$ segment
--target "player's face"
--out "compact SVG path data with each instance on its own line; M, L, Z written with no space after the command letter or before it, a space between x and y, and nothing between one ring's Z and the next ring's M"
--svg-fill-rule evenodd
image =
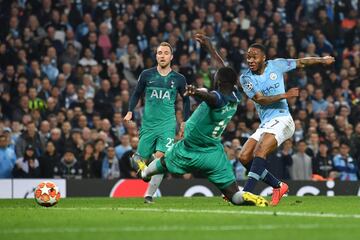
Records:
M167 46L160 46L157 48L156 59L158 64L161 68L165 68L169 66L172 59L173 59L173 54L172 56L171 49Z
M247 62L249 67L252 72L256 72L260 69L261 69L264 64L265 60L266 60L265 55L260 49L256 48L249 48L247 54Z

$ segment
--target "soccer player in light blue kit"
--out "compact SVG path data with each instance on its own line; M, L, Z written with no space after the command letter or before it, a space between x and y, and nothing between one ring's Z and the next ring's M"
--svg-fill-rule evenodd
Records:
M261 123L259 127L256 131L247 141L244 145L240 154L240 162L249 170L248 179L244 187L244 192L252 192L258 180L262 180L269 185L273 187L273 192L272 199L270 204L274 206L278 204L281 198L288 190L287 184L280 181L267 171L265 158L286 140L293 136L295 128L294 122L291 116L286 99L299 96L299 88L292 88L285 92L285 88L283 74L296 68L301 68L317 64L331 65L334 61L334 58L330 56L322 57L312 57L297 59L278 59L266 61L265 48L263 45L255 43L250 46L247 53L247 60L249 68L240 78L240 82L245 93L248 97L254 101Z

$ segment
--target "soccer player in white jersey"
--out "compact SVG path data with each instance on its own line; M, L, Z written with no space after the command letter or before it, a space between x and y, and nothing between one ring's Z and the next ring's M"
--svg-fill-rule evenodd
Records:
M240 82L245 93L248 97L254 101L261 123L259 127L256 131L247 141L244 145L240 154L240 162L249 170L248 179L244 187L244 191L248 192L252 192L258 180L261 180L273 187L273 192L272 199L270 204L274 206L278 204L283 195L288 191L288 185L274 177L266 168L266 157L286 140L292 137L295 129L294 122L291 116L286 99L299 96L299 88L292 88L285 92L283 74L296 68L301 68L318 64L329 65L334 62L334 58L330 56L322 57L312 57L297 59L284 59L266 60L265 49L263 45L255 43L250 46L247 53L247 61L249 68L240 78Z

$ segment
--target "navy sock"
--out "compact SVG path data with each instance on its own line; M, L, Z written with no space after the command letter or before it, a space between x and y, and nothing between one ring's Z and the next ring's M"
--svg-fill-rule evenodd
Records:
M261 179L267 184L273 187L274 188L280 188L280 183L282 182L265 169L261 176Z
M265 159L264 159L260 157L255 157L252 163L252 165L250 171L248 175L249 177L244 187L243 191L250 192L252 192L256 185L257 181L261 179L261 176L265 169L266 165Z

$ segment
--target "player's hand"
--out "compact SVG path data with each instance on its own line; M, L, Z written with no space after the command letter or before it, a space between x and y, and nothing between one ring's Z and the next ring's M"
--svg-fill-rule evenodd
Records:
M180 125L179 133L179 137L182 138L183 138L184 134L185 126L185 122L182 122Z
M208 37L201 33L196 33L194 36L195 40L199 42L200 44L205 46L207 47L211 47L211 43L209 37Z
M299 95L299 88L295 87L296 88L292 88L287 91L289 92L286 92L286 98L298 97Z
M330 65L334 63L335 62L335 58L331 56L326 56L321 58L323 59L323 64L328 65Z
M128 121L127 122L131 120L132 118L132 112L128 111L130 112L127 112L126 116L124 117L124 121Z
M197 88L193 85L187 85L186 88L185 94L183 95L188 96L194 96L196 92Z

